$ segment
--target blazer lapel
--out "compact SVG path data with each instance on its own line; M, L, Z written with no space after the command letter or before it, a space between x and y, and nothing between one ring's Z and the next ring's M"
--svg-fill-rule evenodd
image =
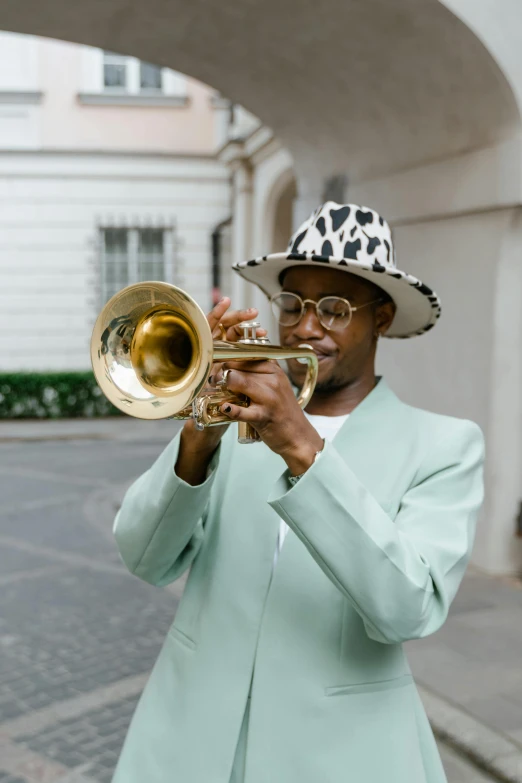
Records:
M407 408L397 397L381 376L375 387L359 404L350 415L334 438L333 443L340 456L369 490L373 492L377 500L388 505L394 485L393 470L387 469L399 447L404 426L404 412ZM260 511L263 517L262 523L255 518L257 505L255 501L249 505L255 530L263 530L260 539L256 541L257 557L266 560L267 564L272 562L279 529L279 518L275 512L267 517L265 506L261 504ZM263 457L263 474L274 480L284 471L286 466L280 457L267 449ZM279 556L284 563L289 555L288 547L298 543L293 533L289 531ZM246 472L249 476L254 475L254 470ZM283 565L278 561L277 570ZM252 488L249 494L252 500Z
M379 377L377 385L372 390L355 408L336 435L333 441L337 449L342 452L344 456L354 455L359 452L362 446L367 447L373 445L378 446L401 426L401 415L405 406L389 387L384 378Z
M408 458L403 447L408 426L408 406L401 401L389 387L384 378L380 377L378 383L354 410L333 439L333 443L340 456L357 477L385 508L393 504L397 490L397 474L401 472L400 466L403 460Z

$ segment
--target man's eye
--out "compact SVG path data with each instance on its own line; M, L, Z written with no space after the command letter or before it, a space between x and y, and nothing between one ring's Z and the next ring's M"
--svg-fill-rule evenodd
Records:
M327 300L323 301L321 305L321 309L326 315L338 317L342 317L346 315L348 311L347 307L345 302L341 300Z
M322 309L324 313L330 316L338 317L342 317L346 315L346 308L332 307L328 306L328 307Z

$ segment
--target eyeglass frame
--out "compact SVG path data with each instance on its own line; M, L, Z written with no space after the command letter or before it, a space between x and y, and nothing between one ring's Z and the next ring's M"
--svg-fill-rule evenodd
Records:
M300 323L306 312L306 304L310 303L314 306L317 319L322 326L328 331L341 331L349 327L352 321L353 313L370 305L380 303L385 301L381 298L365 303L361 305L353 306L350 301L342 297L338 297L334 295L330 295L322 297L317 301L309 299L302 299L299 295L289 291L280 291L268 298L271 305L277 297L283 294L288 294L295 297L301 301L301 313L298 319L293 324L284 324L277 320L280 326L288 327L295 326ZM347 304L350 315L348 323L338 329L326 326L321 319L318 308L321 302L326 299L337 299Z

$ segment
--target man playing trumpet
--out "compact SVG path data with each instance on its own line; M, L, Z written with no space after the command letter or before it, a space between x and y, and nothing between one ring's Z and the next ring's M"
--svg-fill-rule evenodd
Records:
M313 396L304 413L296 402L295 389L303 383L305 366L289 359L287 375L275 361L230 362L214 368L211 382L250 398L248 408L225 402L221 408L231 421L249 421L263 442L248 447L240 445L228 424L197 431L191 420L146 473L129 488L115 522L115 537L129 571L155 585L167 585L191 569L176 617L136 710L113 783L442 783L446 776L401 643L431 634L444 623L470 557L477 513L482 501L483 437L475 423L428 412L403 403L374 371L378 339L421 336L435 325L441 311L438 296L420 281L396 267L390 228L374 210L328 202L315 211L291 239L288 251L236 265L236 271L269 295L283 346L311 345L319 360L319 375ZM229 341L239 338L239 323L256 312L231 312L226 298L207 316L213 331L222 323Z

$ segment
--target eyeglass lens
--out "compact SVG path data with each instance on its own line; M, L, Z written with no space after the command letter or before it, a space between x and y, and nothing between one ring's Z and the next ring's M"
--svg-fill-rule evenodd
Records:
M339 297L332 296L323 298L316 303L317 316L322 325L327 329L343 329L350 323L352 312L349 302ZM298 295L287 292L282 292L271 299L273 313L280 325L289 326L296 325L304 315L305 305Z

